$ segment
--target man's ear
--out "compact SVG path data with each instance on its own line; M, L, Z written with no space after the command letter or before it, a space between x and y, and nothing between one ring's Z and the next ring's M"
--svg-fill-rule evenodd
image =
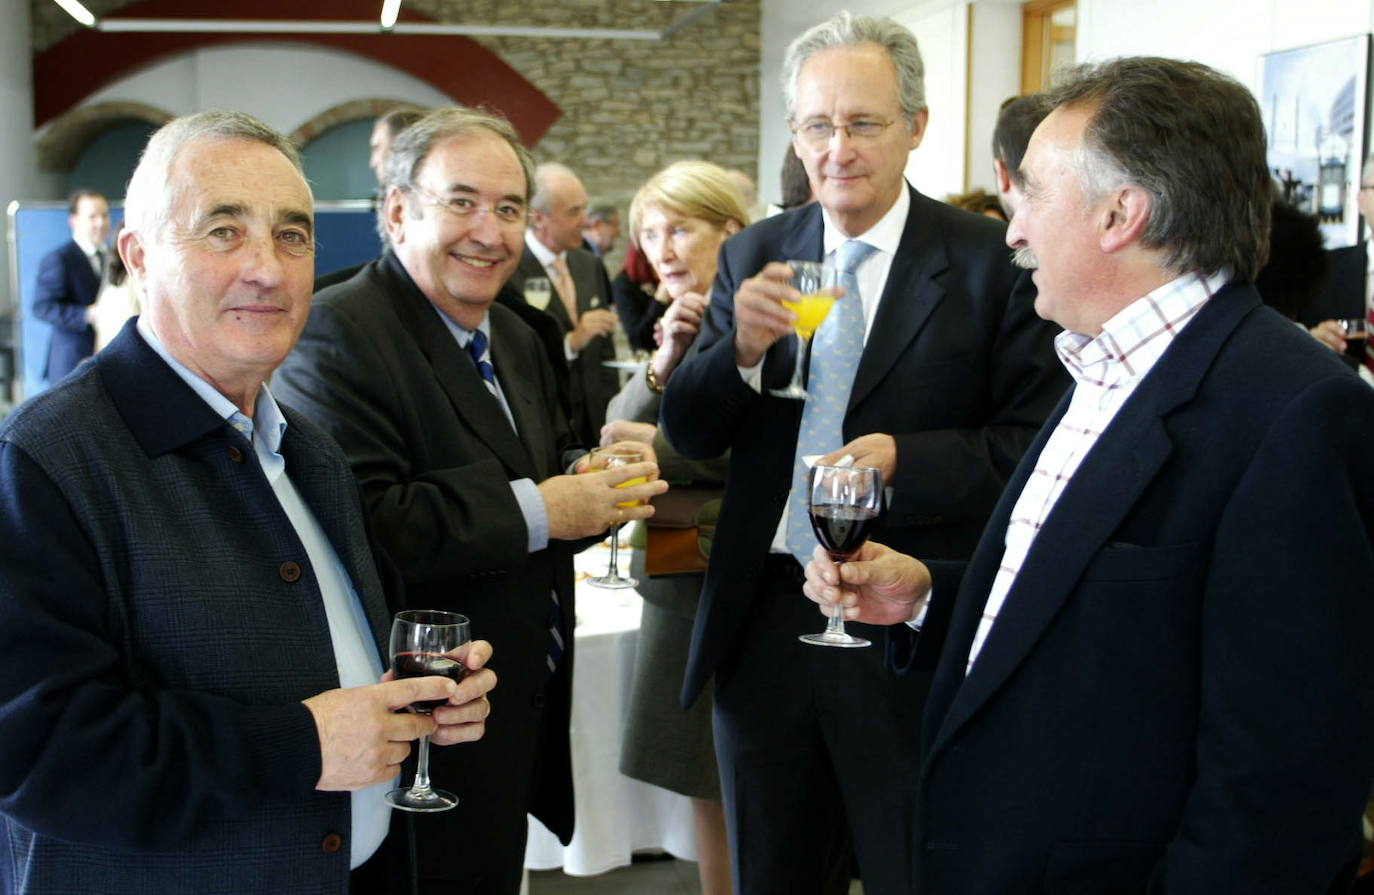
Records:
M1000 158L994 158L993 162L995 174L997 192L1001 195L1004 195L1011 190L1011 182L1008 170Z
M146 260L141 233L127 229L122 230L117 241L117 249L127 269L137 283L143 283L146 273Z
M407 212L405 199L401 190L393 185L388 187L384 201L383 217L389 240L394 246L404 242L404 222Z
M1104 200L1099 210L1098 230L1100 247L1104 253L1111 253L1127 247L1139 241L1148 225L1152 203L1149 193L1135 185L1127 185L1119 188Z

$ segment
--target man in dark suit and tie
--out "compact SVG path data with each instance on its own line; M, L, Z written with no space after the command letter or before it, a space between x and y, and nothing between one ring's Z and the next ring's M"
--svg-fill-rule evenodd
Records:
M494 299L521 255L531 177L530 157L507 122L475 110L452 108L431 113L399 135L389 151L385 215L392 248L348 282L318 293L300 343L275 377L274 387L333 435L349 457L385 549L402 570L410 605L459 610L471 619L474 632L501 645L492 667L501 680L502 708L483 741L459 755L435 754L432 774L461 799L457 811L415 818L421 892L515 895L521 884L528 812L568 842L574 817L569 742L574 623L572 553L611 524L652 515L652 506L617 507L667 490L660 480L616 490L615 485L656 472L652 462L574 476L587 466L556 403L551 371L535 333Z
M80 361L94 352L95 334L91 322L91 308L100 290L108 248L105 244L109 234L109 209L107 199L99 193L88 190L79 190L70 196L68 221L72 239L43 258L39 265L33 311L35 317L51 325L52 331L44 377L53 384L73 369Z
M927 121L919 51L912 33L891 20L841 15L801 36L790 48L785 65L789 122L819 202L759 222L726 241L696 351L667 382L661 417L667 437L683 455L704 459L731 450L731 468L695 629L682 697L689 703L715 674L717 747L739 892L847 892L852 841L867 893L907 893L915 739L927 680L895 676L883 663L882 629L864 632L879 643L869 649L826 649L797 641L818 626L802 596L800 555L811 555L805 483L807 457L833 462L845 456L881 469L892 498L879 532L943 557L966 557L1016 462L1064 387L1050 348L1054 329L1034 316L1028 279L1010 264L1000 223L932 201L904 183L908 153L919 144ZM806 402L770 394L791 378L798 343L782 299L799 297L790 286L786 259L828 260L852 272L852 287L816 334Z
M1366 443L1374 427L1374 393L1324 348L1262 303L1250 281L1267 254L1271 189L1260 109L1243 85L1198 63L1132 57L1080 68L1053 94L1054 110L1036 130L1022 165L1026 192L1006 236L1020 263L1035 270L1038 312L1066 327L1055 346L1075 381L1009 483L969 564L925 563L873 542L840 570L817 553L807 568L807 593L831 615L839 598L847 617L894 625L893 664L915 668L938 662L924 722L918 804L911 819L915 891L956 895L1076 892L1173 895L1226 892L1318 895L1345 891L1361 849L1360 815L1374 777L1374 598L1374 473Z
M119 251L143 299L143 313L90 363L11 413L0 429L0 657L0 891L13 895L66 892L330 895L410 893L413 870L407 824L383 802L413 741L427 732L440 745L481 737L494 675L481 667L491 646L474 642L462 684L434 676L377 683L386 667L395 575L377 557L347 460L325 433L271 395L264 381L293 345L309 312L314 256L313 203L295 150L286 138L246 115L213 111L175 120L152 136L130 181ZM397 711L421 699L449 700L429 717Z
M500 301L522 294L524 281L531 277L548 277L556 293L544 312L555 320L562 333L562 345L546 344L549 351L564 358L569 370L569 393L573 433L585 444L598 444L608 402L619 391L619 376L604 364L616 357L611 336L618 320L611 306L610 282L601 259L582 248L582 229L588 225L586 190L575 174L563 165L548 163L535 169L535 185L524 252L510 280L511 291Z

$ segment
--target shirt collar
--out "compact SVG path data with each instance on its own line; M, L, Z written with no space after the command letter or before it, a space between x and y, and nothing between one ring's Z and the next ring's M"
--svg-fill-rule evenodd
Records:
M531 231L527 230L525 237L526 245L543 267L547 268L552 265L554 261L564 256L565 252L551 252Z
M1066 330L1055 338L1055 348L1065 368L1078 384L1107 388L1116 388L1143 378L1201 308L1230 278L1229 272L1222 271L1208 278L1194 272L1178 277L1129 304L1103 324L1101 333L1095 337Z
M473 336L474 331L466 329L455 322L431 303L431 305L444 323L461 348L466 349ZM487 337L487 344L490 345L490 334L489 311L483 315L477 329Z
M840 245L852 238L866 243L891 256L896 254L906 223L911 203L909 190L904 180L899 196L892 206L870 229L854 237L847 236L835 225L826 209L822 206L823 230L823 250L826 257L830 256Z
M136 324L138 332L153 351L199 396L209 405L214 412L251 441L255 432L260 433L271 453L279 453L287 424L265 382L261 385L255 404L254 417L251 421L228 399L209 383L186 367L171 355L153 332L146 316L140 316Z
M88 258L93 257L98 249L104 251L104 246L98 246L81 237L73 235L72 239Z

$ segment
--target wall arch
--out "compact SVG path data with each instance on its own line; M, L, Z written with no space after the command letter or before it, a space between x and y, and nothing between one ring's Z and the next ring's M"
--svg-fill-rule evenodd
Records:
M116 123L133 120L160 126L175 117L169 111L149 104L129 101L110 101L81 106L70 109L54 119L36 140L36 152L39 169L44 171L65 172L70 170L87 146L96 136Z
M424 107L408 100L377 98L368 98L345 101L318 113L295 129L289 136L298 147L303 147L326 131L343 124L365 118L374 119L394 109L402 108L426 111Z

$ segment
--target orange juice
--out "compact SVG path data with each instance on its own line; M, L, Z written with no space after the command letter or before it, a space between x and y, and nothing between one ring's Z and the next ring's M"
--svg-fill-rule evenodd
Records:
M816 293L802 296L799 302L782 301L784 307L796 313L798 317L794 324L794 328L801 337L809 339L824 321L828 315L836 299L835 295L828 293Z
M645 476L639 476L621 483L614 487L621 488L645 483L647 480ZM626 502L619 502L615 505L620 508L629 508L638 505L640 501L628 501Z

